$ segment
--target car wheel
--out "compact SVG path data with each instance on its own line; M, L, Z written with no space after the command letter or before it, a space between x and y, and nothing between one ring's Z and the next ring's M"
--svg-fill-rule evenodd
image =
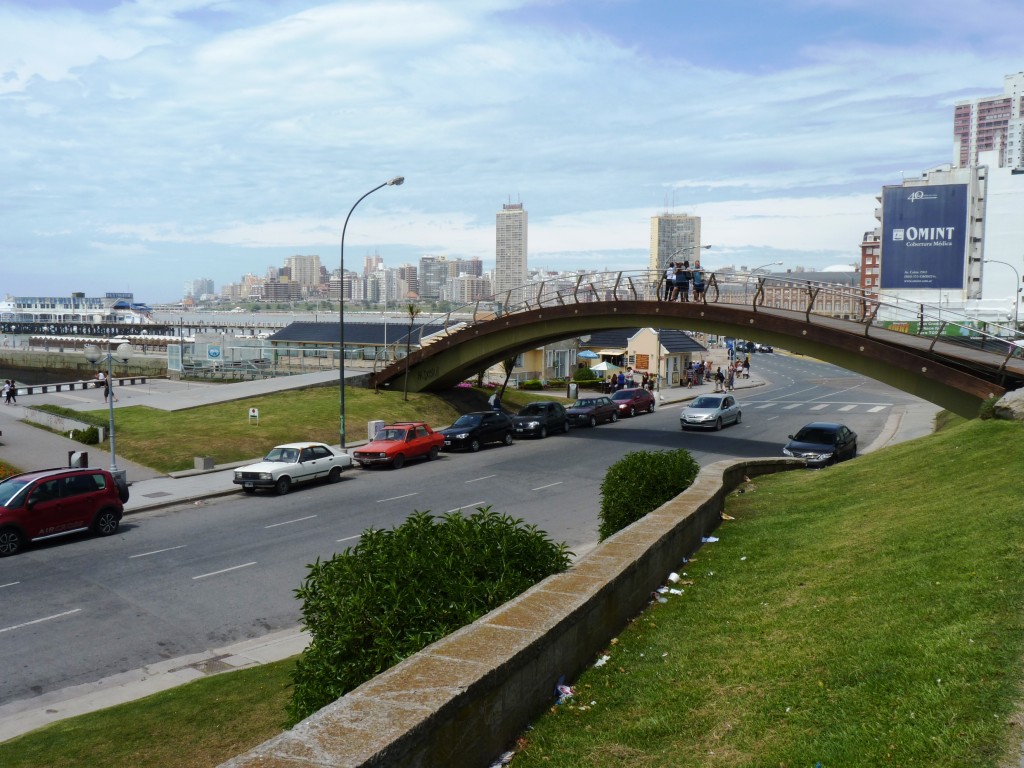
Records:
M547 437L547 430L545 426L541 426L540 430L539 431L538 436L541 440Z
M477 452L480 450L481 444L478 439L475 438L470 441L469 446L469 452Z
M251 495L255 494L256 489L254 488L244 487L242 491L246 494Z
M286 495L290 490L291 486L291 482L290 478L286 476L282 476L275 484L275 490L278 495Z
M636 410L634 406L631 406L629 410L629 416L633 418L636 414Z
M511 432L507 432L504 436L502 441L505 446L511 446L513 443L513 436Z
M596 427L597 423L597 420L595 416L591 415L589 418L588 423L590 427Z
M110 509L104 509L98 513L92 525L92 529L95 534L101 536L108 536L113 534L118 530L119 524L119 519L116 513Z
M720 417L716 420L715 425L715 427L714 427L716 431L720 431L723 427L723 423L721 418Z
M610 420L613 424L614 423L618 421L618 413L614 411L611 415Z
M428 452L427 457L428 461L432 461L437 459L439 455L440 451L438 446L432 446Z
M648 410L647 408L648 413L653 413L655 410L655 403L653 400L649 403Z
M16 554L23 548L24 543L22 535L16 529L10 528L0 529L0 557L4 557Z
M330 471L328 475L328 482L332 483L336 483L340 481L342 476L342 468L339 466L334 466Z
M570 430L570 425L568 421L569 420L566 420L563 425L563 433L568 433Z
M735 421L736 424L740 424L742 419L742 411L738 412L737 411L737 415Z
M394 458L392 461L392 467L395 469L400 469L404 466L405 458L403 454L399 453Z

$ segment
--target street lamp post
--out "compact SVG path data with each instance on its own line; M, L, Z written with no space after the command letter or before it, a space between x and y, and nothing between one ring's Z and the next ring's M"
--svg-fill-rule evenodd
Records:
M114 402L113 363L115 359L124 364L131 358L131 345L125 342L118 345L112 353L108 340L106 353L95 345L85 345L83 354L90 363L96 364L105 360L107 364L107 378L105 384L108 388L109 424L109 440L111 459L110 471L116 480L124 481L124 472L118 470L116 462L116 445L114 411L113 402Z
M360 197L351 207L346 217L343 227L340 244L339 301L339 420L340 448L344 452L346 448L345 407L345 358L344 349L345 339L344 316L344 244L347 227L350 217L360 202L371 194L386 186L397 186L404 183L404 177L398 176L373 188Z
M762 269L769 266L783 265L783 261L776 261L774 262L770 262L757 267L751 270L750 274L753 274ZM744 303L746 303L748 294L749 278L749 273L744 284Z
M1012 325L1015 337L1017 335L1019 318L1019 298L1021 290L1021 279L1020 274L1016 268L1010 263L1003 261L991 259L984 259L985 263L999 263L1012 269L1015 275L1014 294L1014 313Z

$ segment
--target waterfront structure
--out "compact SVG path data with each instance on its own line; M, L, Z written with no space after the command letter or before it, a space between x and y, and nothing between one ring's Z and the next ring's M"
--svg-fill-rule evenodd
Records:
M670 261L675 261L672 257L678 254L678 261L688 260L692 262L699 253L701 246L701 220L699 216L692 216L684 213L680 214L666 213L651 217L650 232L650 246L649 269L656 273L662 273Z
M981 152L995 151L999 167L1024 168L1024 71L1004 76L1004 89L1001 94L956 102L954 106L954 167L965 168L979 164Z
M521 292L516 291L527 282L528 228L528 215L521 203L504 204L502 210L496 214L496 260L494 284L495 293L503 300L515 304L522 300Z
M106 323L129 324L144 324L152 322L152 311L147 305L135 302L133 293L115 292L106 293L103 297L89 298L83 293L76 292L69 297L7 297L0 305L0 320L7 322L52 323L74 323L95 324Z

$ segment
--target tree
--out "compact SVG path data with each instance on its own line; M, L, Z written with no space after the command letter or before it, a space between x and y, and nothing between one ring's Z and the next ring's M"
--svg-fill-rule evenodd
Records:
M404 388L404 400L408 401L408 378L410 361L411 343L415 320L421 310L414 304L411 303L407 305L407 310L409 317L409 327L407 337L405 365Z

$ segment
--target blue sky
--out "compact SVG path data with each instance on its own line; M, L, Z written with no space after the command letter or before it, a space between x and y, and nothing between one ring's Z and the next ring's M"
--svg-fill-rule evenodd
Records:
M180 299L184 280L209 276L218 288L297 254L319 254L326 265L335 267L344 215L363 193L398 174L406 185L379 190L360 204L347 229L346 266L360 269L364 254L379 252L388 266L415 263L425 253L494 259L494 215L508 201L523 203L530 215L529 264L552 269L646 267L650 216L667 211L701 215L709 268L783 261L786 269L855 263L882 186L952 160L952 112L954 101L1002 92L1003 76L1024 69L1019 33L1024 26L1024 6L1016 0L885 0L586 0L376 0L317 3L298 0L140 0L136 2L3 0L0 17L0 294L35 295L129 291L151 303Z

